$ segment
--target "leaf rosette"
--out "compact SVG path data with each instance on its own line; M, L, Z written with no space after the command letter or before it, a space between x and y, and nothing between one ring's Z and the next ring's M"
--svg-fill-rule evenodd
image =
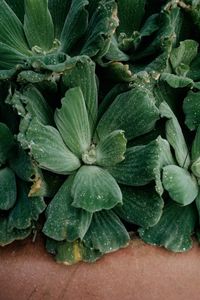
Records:
M63 77L63 86L67 89L59 107L55 111L52 125L46 124L38 113L33 114L30 122L24 133L25 144L29 147L31 155L41 169L47 170L55 174L68 176L48 206L46 213L46 221L43 228L44 234L50 238L47 245L50 252L57 253L57 259L72 263L82 260L93 260L105 253L114 251L121 247L125 247L129 241L129 235L121 219L147 228L157 223L162 213L163 203L161 196L156 191L154 181L159 190L160 158L162 139L158 138L145 145L129 147L128 143L139 136L149 133L154 127L156 122L159 118L159 111L155 104L155 100L152 94L144 88L136 85L133 89L119 94L105 112L98 116L97 97L97 91L94 64L88 59L72 69L70 73ZM148 186L147 190L144 186Z

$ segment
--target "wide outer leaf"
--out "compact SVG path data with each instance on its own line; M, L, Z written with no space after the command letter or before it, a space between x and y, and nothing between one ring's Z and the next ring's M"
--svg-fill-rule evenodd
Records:
M15 204L17 196L16 182L14 173L13 172L13 171L6 167L2 169L0 169L0 210L7 210L11 208Z
M129 241L129 235L124 226L121 222L117 215L112 211L101 211L103 212L98 212L94 214L91 224L83 240L87 247L98 250L102 253L106 253L115 251L119 249L128 245Z
M25 36L23 31L23 27L20 21L13 11L12 10L4 0L0 0L0 18L1 22L0 37L0 42L4 43L13 48L24 54L29 55L30 55L30 52L28 46L26 42Z
M77 61L75 65L71 70L67 71L65 75L62 76L63 83L66 89L71 88L77 87L78 86L80 87L83 94L84 99L88 114L88 116L90 123L91 130L93 131L94 128L96 124L97 114L97 105L98 107L97 98L97 88L95 70L95 64L89 58L85 56L81 56Z
M145 12L145 8L146 0L118 0L118 9L120 24L119 22L118 32L121 33L125 33L127 36L131 36L134 31L139 31L141 22L143 18Z
M33 221L37 221L39 217L39 216L44 210L46 206L44 201L42 198L38 197L29 198L28 195L29 189L27 185L23 182L18 182L18 194L17 201L14 207L11 211L9 215L8 222L8 228L9 230L13 230L14 228L19 229L26 229L30 227L31 227Z
M152 187L144 188L130 187L120 186L122 192L123 198L123 205L118 205L114 210L117 215L121 218L130 223L136 224L143 227L150 227L155 225L159 220L162 214L164 203L161 197L156 193L155 189L151 188Z
M192 175L186 170L185 169L175 165L168 165L163 168L163 183L165 190L167 190L171 198L178 203L182 205L187 205L194 201L194 200L197 196L198 192L198 185L196 180L194 176Z
M145 88L138 86L127 92L121 94L117 96L115 100L110 106L100 120L97 128L97 132L100 138L104 137L113 131L119 129L124 130L126 139L130 140L143 134L147 133L152 130L156 122L159 118L159 112L155 104L155 100L151 93Z
M162 73L161 78L161 80L165 81L173 88L179 88L190 87L194 85L193 80L187 77L181 76L176 75L168 73Z
M35 119L33 119L27 132L26 137L29 144L30 150L34 158L38 163L40 167L54 172L60 174L69 174L75 170L80 167L80 162L76 156L67 148L62 139L58 131L53 127L49 126L45 126L40 123Z
M14 143L14 138L11 132L7 126L3 123L0 123L0 166L4 163L9 156L9 152Z
M192 205L182 207L172 202L169 202L164 209L163 214L159 222L154 226L148 229L140 229L139 232L141 238L146 242L154 245L163 246L166 248L175 252L183 252L191 249L192 245L192 240L191 236L194 230L196 223L197 219L197 215L196 208Z
M160 161L160 150L159 141L155 140L146 145L142 146L137 146L128 148L125 154L125 160L113 167L108 170L115 178L118 182L126 185L135 186L141 186L146 184L156 179L157 174L159 173Z
M40 47L43 51L51 49L53 45L54 35L54 31L53 22L50 13L48 9L48 0L25 0L24 4L25 4L24 28L24 31L29 44L30 48L32 48L36 46Z
M79 207L84 209L90 212L95 212L104 209L108 210L112 208L117 204L122 202L122 196L121 191L117 183L114 178L110 175L108 171L99 167L95 166L87 166L85 165L80 168L77 173L75 177L71 192L73 199L72 205L75 207Z
M31 233L32 229L33 228L24 229L26 230L21 230L15 229L11 231L8 228L8 220L9 219L0 217L0 246L3 246L7 245L11 243L15 240L19 240L24 239Z
M21 96L21 100L23 104L24 103L26 111L30 114L31 118L37 117L38 121L45 125L53 125L54 123L53 119L53 115L51 107L48 104L39 90L32 85L29 85L24 88L23 93Z
M191 130L195 130L200 124L200 100L199 102L200 96L200 92L197 92L189 91L183 103L183 110L185 114L185 123L188 127Z
M76 87L71 89L66 92L65 96L62 100L62 104L61 108L56 110L55 115L55 122L62 137L65 143L71 151L79 157L87 150L88 150L91 143L91 133L87 111L83 95L80 87Z
M65 181L50 203L47 209L46 217L47 219L44 225L43 229L43 233L49 237L55 240L60 241L64 240L73 241L79 238L82 239L87 231L91 221L92 215L88 212L79 208L72 207L71 187L73 182L73 176Z
M17 65L24 64L24 63L27 59L27 57L26 55L19 52L19 51L12 47L4 43L0 42L0 68L4 70L9 70Z
M190 64L197 54L198 48L198 44L196 41L187 39L181 42L179 47L173 49L170 56L170 61L174 70L181 64L190 65Z
M102 140L99 142L96 148L96 162L98 165L108 167L113 166L120 162L124 160L125 158L124 154L126 150L126 142L127 142L123 131L119 130L115 130Z
M61 48L60 50L66 53L70 53L71 50L78 40L82 37L86 30L88 25L88 13L85 7L89 4L87 0L72 0L71 5L62 30L60 38L61 44Z
M113 0L105 1L99 1L99 2L90 19L86 33L83 40L83 45L80 54L83 55L87 55L90 57L100 58L104 56L108 50L110 44L111 38L116 29L118 25L117 8L116 2Z
M81 261L90 262L94 262L102 256L101 252L97 250L93 249L91 249L85 246L84 243L79 240L77 240L73 242L64 241L62 242L58 242L51 239L47 239L46 247L48 252L56 255L56 261L60 263L62 263L66 265L71 265L77 263Z
M176 117L166 102L162 102L160 106L160 112L162 117L165 117L170 119L166 121L166 136L168 141L173 148L175 152L175 156L178 163L180 167L182 167L186 169L189 167L190 163L190 157L187 145L186 144L185 139L183 135L182 130L180 126Z

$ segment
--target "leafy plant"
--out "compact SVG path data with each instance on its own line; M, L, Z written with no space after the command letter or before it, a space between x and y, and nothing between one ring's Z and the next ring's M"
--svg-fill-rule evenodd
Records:
M199 238L200 192L200 112L199 97L200 93L199 56L199 1L178 1L132 0L80 0L22 0L18 1L0 0L0 193L0 245L5 245L15 240L24 238L31 234L36 238L37 231L46 236L46 249L56 256L57 261L70 264L83 260L91 263L107 253L129 245L131 231L137 232L145 242L164 247L176 252L184 252L192 247L192 236L195 232Z

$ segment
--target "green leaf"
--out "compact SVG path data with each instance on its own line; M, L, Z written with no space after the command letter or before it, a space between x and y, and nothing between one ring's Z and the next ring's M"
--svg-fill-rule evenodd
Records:
M26 55L21 53L17 50L8 45L5 44L0 42L0 68L4 70L9 70L14 67L21 64L23 65L26 60L27 60L27 56Z
M193 87L194 83L193 80L187 77L181 76L176 75L168 73L162 73L160 79L168 83L171 87L175 88L192 87Z
M141 238L146 242L154 245L163 246L166 248L175 252L183 252L188 250L192 248L192 240L191 236L194 230L196 224L197 218L196 208L192 205L182 207L172 202L169 202L164 209L163 214L159 222L155 226L148 229L139 229L139 233Z
M51 107L48 104L41 93L38 89L31 85L29 85L25 87L23 91L23 95L21 97L22 102L23 102L27 112L30 114L32 118L37 117L38 121L45 125L51 125L54 123L53 120L53 115Z
M163 183L165 190L167 190L171 198L178 203L182 205L187 205L194 201L194 200L197 196L198 192L198 187L197 182L194 176L190 175L190 173L186 170L178 166L174 165L169 165L163 168Z
M16 145L11 154L9 158L9 165L10 167L21 180L28 181L30 182L36 174L36 167L31 159L31 157L18 145Z
M5 163L5 162L9 155L9 153L14 143L14 138L11 132L7 126L3 123L0 123L0 166Z
M111 40L109 48L106 54L106 59L108 60L120 62L118 61L127 61L129 60L129 56L122 51L120 49L118 43L117 38L114 34L111 38Z
M147 184L152 181L156 179L157 174L159 173L160 163L159 159L160 157L160 148L158 140L155 140L144 146L137 146L128 148L125 154L125 160L113 167L108 170L115 178L119 183L132 186L141 186Z
M24 182L18 182L18 194L17 201L14 207L10 213L9 215L8 222L8 228L9 230L13 230L14 228L22 230L31 227L33 221L37 221L39 217L39 216L44 210L46 206L44 201L42 198L38 197L29 198L28 193L29 189Z
M104 56L108 50L110 44L111 38L115 30L118 25L117 11L116 2L112 0L108 1L99 1L98 5L96 9L90 19L86 33L84 37L83 44L80 54L83 55L87 55L91 57L100 58Z
M175 70L178 75L179 75L177 71L179 70L177 68L182 64L187 65L189 66L195 57L196 57L198 49L198 44L196 41L192 40L185 40L181 42L180 41L180 46L176 48L172 49L172 51L170 57L170 61L174 70ZM180 75L182 75L181 73Z
M119 249L128 245L129 241L129 237L128 233L118 217L113 211L101 211L103 212L98 212L94 214L91 224L83 240L85 244L88 248L99 250L102 253L106 253L115 251Z
M131 90L127 92L121 94L117 96L114 102L112 103L99 122L97 129L97 132L100 138L104 137L113 131L119 129L123 130L125 133L125 137L129 140L141 135L147 133L152 130L156 122L159 118L159 112L155 104L155 100L150 92L146 88L140 87L136 87Z
M62 78L65 89L72 88L79 86L81 89L85 101L86 109L87 107L88 116L90 123L91 130L92 132L96 123L97 115L97 105L98 107L97 98L97 88L96 84L95 65L88 57L82 56L77 61L74 67L70 70L65 73Z
M0 37L0 41L22 53L26 55L30 55L30 52L28 48L24 34L22 25L20 21L13 11L11 9L4 0L0 0L0 18L1 22Z
M36 161L38 162L40 167L59 174L69 174L80 167L80 162L76 156L66 147L58 131L53 127L49 126L45 126L40 123L35 119L33 119L27 132L26 137L29 144L30 149L31 153Z
M79 158L88 149L91 143L91 133L90 128L87 111L83 95L80 87L76 87L71 89L66 92L65 96L62 100L62 104L61 108L56 110L55 115L55 122L63 139L65 143L73 153L75 153Z
M114 207L118 203L122 203L122 195L119 187L117 183L113 177L108 173L108 171L103 169L96 166L82 166L78 171L75 177L71 193L72 193L73 201L72 205L76 207L82 208L90 212L95 212L104 209L108 210Z
M108 167L113 166L122 161L125 159L124 154L126 150L126 139L124 135L124 132L119 130L115 130L97 144L96 151L96 162L98 165Z
M197 196L195 200L195 203L197 208L199 219L200 221L200 191L199 191ZM200 231L199 233L199 239L200 237ZM200 239L199 240L200 242Z
M73 207L72 204L71 189L73 181L73 176L65 181L53 199L50 203L47 209L46 216L47 219L44 225L43 229L43 233L49 237L55 240L60 241L64 240L73 241L79 238L83 238L88 229L91 222L92 214L82 209Z
M77 263L81 261L90 262L94 262L102 256L102 255L98 250L94 250L86 247L85 246L82 242L78 240L73 242L63 241L65 242L59 242L52 240L48 239L46 245L47 251L53 254L56 254L56 261L57 261L66 265L71 265Z
M54 35L54 29L52 19L50 13L48 9L48 0L25 0L24 4L25 4L24 28L24 30L27 40L29 44L30 48L38 47L42 49L43 51L51 49L53 45Z
M0 169L0 210L9 210L14 205L16 201L17 193L15 177L13 171L6 167L2 169Z
M65 22L66 17L68 13L70 7L71 1L67 0L48 0L48 7L52 17L54 25L54 30L55 38L59 39Z
M199 126L196 133L195 138L192 145L192 160L193 162L191 166L191 169L193 173L196 177L200 177L200 126Z
M145 12L145 8L146 0L118 0L118 11L120 23L119 22L118 32L120 33L124 33L128 36L131 36L134 31L138 31L140 28L141 23Z
M188 149L180 126L176 117L166 102L162 102L160 106L160 109L161 117L165 117L170 119L166 121L166 136L168 141L173 148L175 152L175 156L178 163L180 167L187 169L189 167L190 163L190 157Z
M190 130L195 130L200 124L200 103L199 99L200 95L200 92L197 92L189 91L183 103L183 110L185 114L185 123Z
M88 25L88 13L85 7L89 4L87 0L72 0L70 9L66 18L60 38L61 44L61 48L60 50L66 53L70 53L71 49L75 46L76 42L82 37L86 30Z
M0 246L4 246L9 244L13 242L15 240L19 240L24 239L30 234L32 229L30 228L29 228L25 230L19 230L15 229L11 231L8 230L8 222L7 218L4 218L0 217Z
M156 193L154 189L149 187L147 188L142 187L142 188L131 187L127 187L121 186L121 189L123 197L123 205L118 205L114 210L117 215L122 219L128 222L144 227L150 227L156 225L159 220L162 214L164 203L161 197Z

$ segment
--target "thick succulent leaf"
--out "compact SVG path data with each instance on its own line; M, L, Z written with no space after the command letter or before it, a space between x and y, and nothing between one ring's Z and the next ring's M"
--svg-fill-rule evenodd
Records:
M28 85L23 91L23 96L22 94L21 99L25 106L26 110L31 116L32 118L36 117L38 121L45 125L52 125L53 123L53 115L52 111L50 107L39 90L33 86L32 85Z
M49 80L51 75L53 74L43 74L30 70L24 70L26 71L21 71L17 76L17 81L20 83L38 83L42 82L43 83L47 80Z
M194 60L192 62L190 66L190 69L188 73L187 72L187 77L188 77L194 80L195 81L199 81L200 79L199 69L200 65L200 57L199 52L198 54Z
M124 33L128 36L131 36L134 31L138 31L140 28L141 22L143 18L145 12L145 8L146 0L118 0L118 11L120 23L119 22L118 32L120 33Z
M52 19L50 13L48 9L48 0L25 0L24 4L25 4L24 28L24 30L27 40L29 44L30 48L38 47L42 49L42 51L45 51L51 49L53 45L54 35L54 28Z
M71 89L66 92L65 96L62 100L62 104L61 108L56 110L55 115L55 122L63 139L65 143L73 153L75 153L79 158L88 149L91 143L91 133L88 116L87 110L82 92L79 86Z
M127 64L123 64L122 62L114 61L107 65L106 72L106 76L112 83L112 81L115 83L130 82L134 80L134 78L133 74L129 68L129 65Z
M118 43L117 38L114 34L111 38L111 40L109 48L106 54L106 58L107 60L116 61L127 61L129 60L129 56L122 51L120 49Z
M55 38L59 39L65 22L65 20L69 10L71 2L71 0L48 0L48 7L51 14L54 25L54 32Z
M197 196L198 192L198 185L196 180L194 176L193 176L186 170L185 169L175 165L168 165L163 168L163 185L165 189L166 190L167 190L171 198L172 199L178 203L182 205L187 205L194 201L194 200Z
M14 143L14 138L10 130L4 123L0 123L0 166L4 163L9 156L10 149L11 149Z
M99 250L102 253L106 253L115 251L119 249L128 245L129 241L129 237L128 233L118 217L113 211L101 211L103 212L98 212L93 215L92 221L90 226L83 240L85 244L88 248Z
M164 203L161 197L156 193L155 189L150 187L146 188L142 187L142 188L120 186L123 197L123 205L118 205L114 210L117 215L122 219L128 222L147 228L156 225L159 220L162 214Z
M146 145L128 148L125 154L125 160L113 167L108 170L115 178L118 182L126 185L135 186L141 186L147 184L152 181L156 179L157 174L159 173L160 159L160 146L158 140L155 140Z
M143 229L143 228L139 230L140 237L146 242L154 245L163 246L166 248L175 252L183 252L191 249L192 245L192 240L191 236L194 230L196 223L197 219L197 215L196 208L192 205L182 207L174 203L171 202L166 205L164 209L163 214L159 222L153 227L147 229Z
M9 244L13 242L15 240L19 240L24 239L30 234L32 229L30 228L29 228L25 230L19 230L15 229L11 231L8 230L8 222L7 218L4 218L0 217L0 246L4 246Z
M166 121L166 136L168 141L173 148L175 152L175 156L179 166L187 169L190 164L190 157L188 149L180 126L176 117L166 102L162 102L160 106L160 112L162 117L165 117L170 119Z
M15 1L11 0L6 0L7 3L10 7L15 13L22 23L23 23L24 19L24 0L19 0Z
M30 155L29 155L18 145L16 145L11 154L9 158L9 165L10 167L21 180L28 181L32 181L33 177L35 177L36 173L36 167L31 159Z
M4 70L9 70L17 65L22 64L26 61L27 57L26 55L21 53L17 50L14 48L10 46L0 42L0 68ZM3 79L3 77L1 76L2 78L0 79Z
M193 162L191 166L191 169L193 173L196 177L200 177L200 126L199 126L196 133L195 138L192 145L192 160Z
M106 54L109 47L111 38L117 26L118 26L117 9L115 1L112 0L108 1L99 1L99 4L93 14L89 22L86 34L84 38L84 43L80 53L83 55L87 55L91 57L96 56L94 57L99 58Z
M89 4L87 0L72 0L70 9L65 21L62 32L61 33L60 39L61 43L61 51L62 51L66 53L70 53L71 50L78 40L82 37L86 30L88 25L88 13L85 7Z
M125 134L125 137L129 140L141 135L147 133L152 130L156 122L159 118L159 112L155 104L155 100L151 93L145 88L139 86L127 92L121 94L117 96L114 102L112 103L99 122L97 129L97 132L100 138L104 137L113 131L119 129L124 130Z
M92 214L82 209L73 207L72 204L71 189L73 181L73 177L71 177L65 181L49 205L47 210L46 217L47 219L44 225L43 229L43 233L49 237L55 240L60 241L64 240L73 241L79 238L83 238L88 229L91 222Z
M190 130L195 130L200 124L200 100L199 102L200 96L200 92L197 92L189 91L183 103L183 110L185 114L185 123Z
M82 166L78 171L75 177L71 193L72 193L73 201L72 206L82 208L90 212L95 212L104 209L108 210L112 208L117 204L122 202L122 195L119 187L117 183L113 177L109 174L107 170L101 168L96 166Z
M180 41L180 46L176 48L173 49L170 55L170 61L173 68L178 75L182 75L183 74L179 74L179 66L182 64L187 65L185 66L190 65L190 64L195 57L196 57L198 49L198 44L196 41L192 40L185 40L181 42Z
M171 87L175 88L192 87L194 84L193 80L187 77L181 76L176 75L168 73L162 73L161 77L160 79L168 83Z
M194 140L192 146L192 152L191 150L192 156L192 161L193 161L197 160L200 156L200 126L198 126Z
M8 228L11 232L14 228L22 230L31 227L33 221L37 221L39 217L39 216L44 210L46 206L44 201L43 199L39 197L29 198L28 195L29 189L24 182L18 182L18 192L17 201L14 207L11 211L9 215L8 222Z
M126 143L127 141L124 135L124 132L119 130L115 130L106 137L99 142L96 148L96 163L101 166L108 167L113 166L122 161L125 159L124 154L126 150Z
M5 168L0 169L0 210L7 210L14 206L15 201L16 203L17 191L16 184L15 175L12 170L8 169L10 168L5 167Z
M40 123L35 119L33 119L27 132L26 137L29 144L30 151L34 158L38 163L40 167L59 174L69 174L75 170L80 167L80 162L76 156L66 147L58 131L53 127L49 126L45 126Z
M62 263L66 265L71 265L77 263L81 261L90 262L94 262L102 256L101 252L97 250L88 248L79 240L77 240L73 242L63 241L65 242L58 242L51 239L48 239L46 245L47 251L51 253L52 254L56 255L56 260L60 263Z
M73 88L78 86L80 87L83 94L84 99L88 114L88 116L90 123L91 130L93 130L96 123L97 115L97 89L95 71L95 64L87 57L84 56L77 60L75 67L68 71L66 73L62 78L65 88Z
M13 11L11 9L4 0L0 0L0 18L1 22L0 37L0 41L15 49L24 54L29 55L30 53L24 34L22 25L20 21Z

